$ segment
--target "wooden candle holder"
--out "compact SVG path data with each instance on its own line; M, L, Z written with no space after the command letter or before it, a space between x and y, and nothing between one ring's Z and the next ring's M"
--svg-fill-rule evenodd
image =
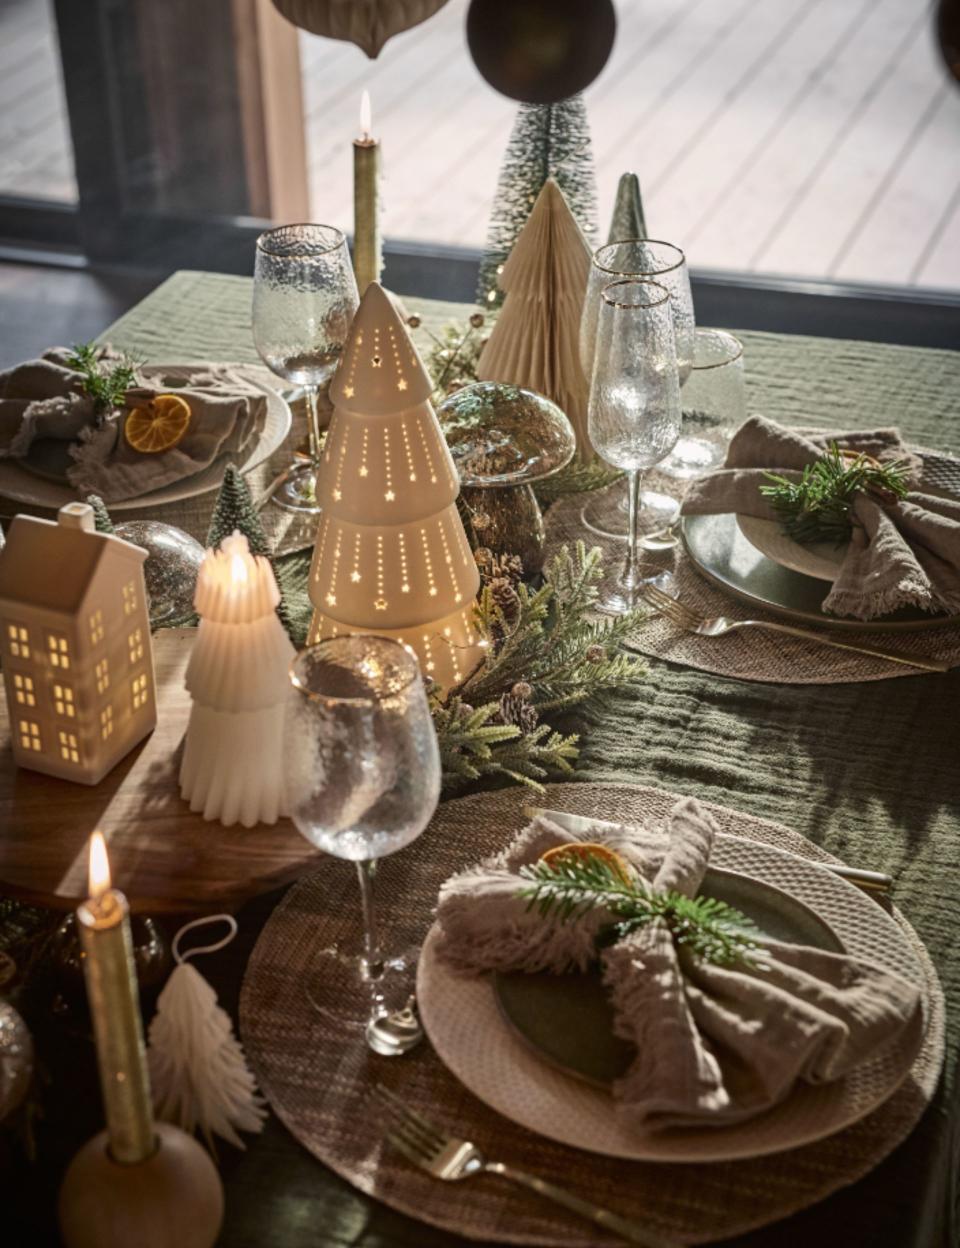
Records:
M138 1248L213 1248L223 1219L223 1193L218 1171L204 1148L191 1136L173 1125L156 1123L157 1146L155 1152L142 1163L118 1164L109 1155L107 1132L100 1132L77 1152L66 1172L59 1195L59 1220L65 1248L103 1248L104 1244L129 1245Z

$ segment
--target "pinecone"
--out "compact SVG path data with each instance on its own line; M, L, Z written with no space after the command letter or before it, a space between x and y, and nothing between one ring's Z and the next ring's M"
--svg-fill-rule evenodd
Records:
M530 684L525 681L518 681L513 686L510 692L514 696L527 701L533 696L533 690Z
M496 579L508 579L515 587L523 580L523 566L520 557L516 555L496 554L488 547L479 547L473 552L484 583L491 583Z
M521 603L511 579L499 575L489 581L489 585L493 599L503 616L507 626L513 629L519 618Z
M607 651L601 644L592 644L585 650L585 658L588 662L596 664L603 662L607 659Z
M500 699L498 717L503 724L518 726L523 734L527 734L531 732L537 727L539 719L536 708L525 699L512 693L504 693Z

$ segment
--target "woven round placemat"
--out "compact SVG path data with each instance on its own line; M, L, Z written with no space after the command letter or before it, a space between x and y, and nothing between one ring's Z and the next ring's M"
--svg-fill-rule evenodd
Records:
M390 1087L409 1105L500 1158L537 1173L682 1243L706 1243L773 1222L818 1201L874 1168L915 1126L935 1090L943 1058L944 997L925 948L904 919L894 912L923 969L926 1012L925 1039L908 1079L889 1100L863 1120L826 1140L760 1159L712 1164L664 1164L617 1161L554 1143L499 1116L464 1089L426 1045L403 1058L385 1059L371 1054L364 1043L353 966L329 956L332 948L354 949L359 943L358 901L352 864L327 858L316 875L293 888L264 927L248 965L240 1001L240 1032L263 1092L280 1119L310 1152L362 1191L411 1216L470 1238L493 1242L591 1248L614 1240L495 1177L443 1185L417 1170L383 1143L383 1118L371 1091L377 1081ZM522 825L527 791L512 789L444 803L420 841L380 864L378 884L386 942L391 953L416 949L429 928L439 886L450 874L503 847ZM550 786L544 804L594 817L633 820L664 817L677 796L660 790L623 785L568 784ZM709 803L723 831L759 840L814 860L829 861L831 855L785 827ZM321 964L329 979L324 999L335 1004L321 1014L310 1003L306 988Z
M686 632L655 613L629 643L629 648L643 654L712 673L747 680L787 684L826 684L872 681L924 674L919 669L759 629L741 630L715 639ZM707 581L681 546L649 558L656 568L673 571L675 596L705 618L723 616L733 620L762 619L778 622L778 616L744 604ZM623 541L606 540L582 524L581 515L586 495L574 495L555 502L546 515L547 558L578 541L602 549L605 566L612 576L620 569L626 551ZM951 625L941 628L866 635L862 644L960 665L960 626ZM648 487L681 499L685 483L651 472ZM845 635L838 640L856 644L856 638Z

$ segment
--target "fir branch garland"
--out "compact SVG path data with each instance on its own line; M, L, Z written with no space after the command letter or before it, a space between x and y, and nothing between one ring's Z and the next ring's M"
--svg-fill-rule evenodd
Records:
M619 867L599 855L568 855L522 867L520 873L528 883L518 894L547 921L574 922L601 907L616 918L601 938L610 944L658 919L665 922L676 945L687 947L693 954L717 965L751 964L759 933L752 921L728 903L709 897L690 897L674 891L651 893L639 877L625 880Z

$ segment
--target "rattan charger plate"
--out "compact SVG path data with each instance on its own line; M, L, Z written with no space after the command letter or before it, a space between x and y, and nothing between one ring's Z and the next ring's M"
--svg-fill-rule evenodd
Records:
M502 1158L534 1171L683 1243L708 1243L772 1222L818 1201L872 1169L912 1130L932 1097L943 1060L943 998L934 969L917 935L897 912L893 916L920 969L925 996L925 1029L917 1057L899 1089L865 1118L823 1140L761 1158L695 1163L629 1161L597 1156L533 1133L490 1109L453 1076L428 1045L399 1060L370 1055L364 1042L353 965L329 956L332 947L358 951L359 927L352 864L325 858L317 873L291 889L264 927L246 972L240 1003L240 1032L263 1092L287 1128L311 1153L362 1191L411 1216L470 1238L491 1242L594 1248L606 1240L590 1227L494 1178L444 1185L418 1171L384 1145L381 1114L372 1098L373 1083L384 1082L416 1109ZM445 802L420 840L381 864L378 881L385 935L391 952L415 950L427 936L439 885L452 873L503 847L523 824L528 791L512 789ZM598 818L635 820L664 817L677 795L626 785L568 784L550 786L544 805ZM814 860L830 860L823 850L784 827L720 806L711 806L722 831ZM311 1006L304 986L320 964L331 978L324 1014Z

